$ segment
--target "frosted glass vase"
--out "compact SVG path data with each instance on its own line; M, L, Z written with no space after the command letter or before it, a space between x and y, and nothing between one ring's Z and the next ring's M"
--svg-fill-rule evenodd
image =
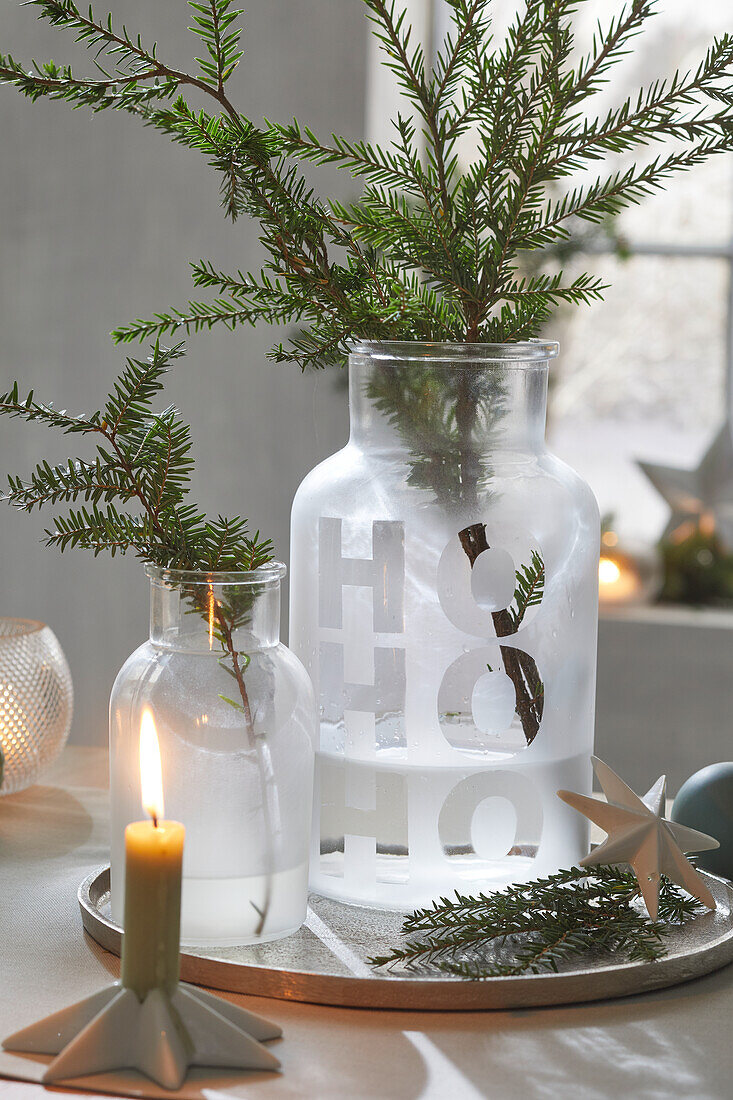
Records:
M349 902L406 910L452 891L492 890L570 865L588 851L587 823L555 797L558 787L590 792L596 652L599 515L592 493L576 474L546 450L544 439L548 366L557 344L457 345L364 342L354 347L349 369L351 429L348 445L308 474L296 494L292 516L291 644L312 677L321 714L310 883L317 892Z
M110 703L111 793L111 899L113 919L121 924L124 910L124 829L129 822L142 819L139 761L140 721L146 706L153 713L161 750L166 816L185 824L181 928L183 944L229 946L278 938L296 930L305 919L316 717L312 688L302 665L279 640L280 584L286 568L277 562L252 572L203 574L148 568L151 585L150 639L132 654L115 680Z

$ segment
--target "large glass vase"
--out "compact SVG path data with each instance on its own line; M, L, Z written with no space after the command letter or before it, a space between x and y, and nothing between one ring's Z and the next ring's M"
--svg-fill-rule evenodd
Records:
M292 518L291 645L313 678L320 715L311 878L315 891L349 902L407 909L452 891L492 890L570 865L588 851L586 823L555 796L559 787L589 792L594 719L599 518L592 492L574 472L547 451L544 436L549 361L557 354L557 344L457 345L364 342L354 347L349 366L351 429L348 445L309 473L296 494Z

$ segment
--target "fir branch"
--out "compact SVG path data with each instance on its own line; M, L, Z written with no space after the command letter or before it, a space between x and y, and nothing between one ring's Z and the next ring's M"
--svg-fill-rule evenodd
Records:
M415 181L411 165L407 159L397 151L382 149L366 141L350 141L335 134L331 135L332 145L322 144L310 128L306 127L302 130L296 120L287 125L271 124L276 138L281 142L283 150L287 155L319 165L331 164L348 169L354 177L364 177L376 185L393 186L398 183L407 193L419 196L420 190Z
M535 549L531 555L531 559L528 565L520 566L516 574L516 586L512 605L509 610L515 632L522 623L527 612L531 607L539 605L544 595L545 571L544 562L540 554Z
M564 302L576 305L602 299L603 293L609 287L600 280L583 273L567 285L563 285L563 272L559 271L552 275L544 273L528 278L523 278L509 287L504 293L504 297L507 302L523 302L531 304L546 305Z
M224 92L224 83L241 55L237 50L238 32L232 32L222 40L220 32L224 23L226 29L241 12L228 12L231 1L213 0L206 10L213 8L217 14L212 17L219 27L214 32L213 57L217 67L221 61L223 78L220 82L218 67L213 84L208 73L203 69L201 77L175 69L159 59L156 44L149 48L145 48L140 35L132 36L123 25L121 32L115 31L111 13L104 19L96 19L91 6L84 12L73 0L26 0L27 6L39 8L39 18L47 21L53 26L74 31L76 40L94 53L95 65L107 79L101 83L109 83L111 78L109 73L98 64L97 59L104 54L111 59L117 71L116 83L125 82L127 86L122 94L124 107L137 86L151 79L164 77L173 85L187 85L212 94L226 110L231 110ZM208 44L208 27L197 23L193 30ZM189 6L196 10L200 6L189 0ZM74 98L74 89L70 86L68 98Z
M193 17L194 25L191 29L205 45L208 55L208 59L197 58L204 80L222 94L226 83L243 54L239 46L241 32L240 28L229 29L244 12L240 9L232 9L233 0L209 0L208 3L189 2L189 6L197 13Z
M87 415L72 416L36 400L32 391L22 399L17 381L0 399L0 415L40 422L63 433L87 434L96 445L95 459L72 458L55 466L40 462L28 480L10 475L4 501L29 512L38 507L81 500L92 506L71 510L67 516L55 516L45 542L62 550L74 546L92 550L96 554L108 548L112 553L131 551L148 564L190 571L252 571L271 558L271 543L258 535L248 538L246 521L240 518L209 520L186 499L192 468L190 430L172 405L158 414L151 405L163 388L163 379L171 364L183 354L182 344L167 350L156 345L148 361L128 359L102 409ZM134 504L139 511L119 510Z
M412 28L407 22L405 8L398 12L395 0L364 0L368 17L373 25L373 32L385 54L385 66L394 74L408 99L425 115L428 98L424 53L421 44L412 45Z
M270 306L263 303L256 305L245 303L237 299L221 298L206 302L190 300L184 310L173 309L169 312L157 314L148 319L139 318L127 325L120 326L111 332L116 343L127 343L148 338L158 338L181 329L188 333L208 330L218 323L231 330L240 325L251 324L257 319L275 322L287 316L277 302Z
M28 71L10 55L0 55L0 83L14 84L18 90L34 102L43 97L55 100L67 100L75 107L89 107L96 112L107 109L124 110L137 114L144 114L147 107L154 101L171 99L178 92L180 81L172 76L160 79L157 68L150 71L144 79L150 79L153 83L145 85L141 74L132 79L128 73L102 80L76 79L70 66L59 67L52 60L38 66L34 61L32 70Z
M612 866L601 866L586 871L577 867L524 884L514 885L490 895L471 897L456 894L454 899L444 898L406 918L402 931L407 940L387 954L370 959L371 965L410 972L436 971L473 980L560 971L564 963L607 955L632 960L654 961L666 954L664 939L679 925L699 914L701 907L662 876L658 921L652 923L638 903L640 895L634 873Z
M657 0L632 0L630 4L625 4L617 16L613 18L605 29L598 22L590 55L580 60L575 76L574 85L568 99L568 107L575 107L602 87L606 72L624 56L629 52L631 40L643 30L645 22L656 13L658 6Z
M113 57L118 67L124 66L134 74L156 64L157 48L154 44L150 50L145 48L139 35L134 40L123 26L121 34L114 31L111 13L103 20L96 20L91 6L84 13L73 0L25 0L27 6L37 8L39 19L47 21L52 26L74 31L76 40L95 52L95 56L105 53Z
M14 505L30 512L35 508L46 504L71 503L79 499L96 504L100 501L129 500L135 493L122 483L119 469L112 463L105 463L99 457L92 463L71 459L52 467L45 461L38 464L28 480L24 481L19 477L9 476L10 495Z
M259 221L267 263L256 279L195 268L196 281L217 291L214 302L195 302L116 329L116 340L146 339L173 331L295 321L300 333L287 347L277 342L270 357L307 366L342 360L354 338L504 342L535 336L559 303L586 304L603 294L604 280L583 275L564 288L556 274L527 277L528 256L542 249L550 258L581 221L598 224L664 186L673 175L733 148L733 35L721 35L688 73L657 79L595 119L586 107L658 9L655 0L631 0L597 28L589 53L574 60L573 14L586 0L526 0L500 43L490 40L490 0L449 0L452 27L429 66L401 7L392 0L363 0L388 68L395 73L416 120L397 115L394 142L387 148L334 134L327 144L300 123L254 125L228 98L227 81L242 56L239 11L230 0L192 0L192 29L206 50L191 73L173 67L139 37L69 0L32 0L40 18L67 30L111 67L88 79L51 62L28 69L11 56L0 57L0 78L31 98L65 98L75 107L124 110L206 157L219 177L223 208L232 219L245 215ZM367 183L362 199L347 205L320 199L295 166L303 160L344 169ZM558 184L570 174L663 141L677 144L645 165L615 167L558 195ZM454 143L470 126L476 130L479 151L474 163L460 170ZM207 98L209 110L190 105L179 93L185 89Z

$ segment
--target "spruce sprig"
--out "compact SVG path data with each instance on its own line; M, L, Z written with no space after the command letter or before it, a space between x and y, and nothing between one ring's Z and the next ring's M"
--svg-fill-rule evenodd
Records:
M270 357L315 367L342 360L354 338L505 342L533 337L561 301L579 305L601 297L606 285L597 275L526 274L530 253L561 248L578 222L599 223L665 186L670 176L733 148L733 34L721 35L692 70L654 80L595 118L590 105L615 64L623 58L658 9L658 0L628 0L596 33L588 53L576 60L572 17L587 0L526 0L502 41L491 42L491 0L447 0L453 25L430 66L396 0L363 0L387 66L396 75L405 96L405 111L394 120L394 138L388 147L336 135L325 141L296 121L254 123L228 98L227 83L242 58L240 11L230 0L190 0L192 31L205 50L190 73L170 65L153 45L71 0L29 0L43 20L71 32L94 53L95 75L79 78L69 65L26 65L0 54L0 79L32 99L66 99L73 107L124 110L205 156L220 176L222 204L232 220L245 213L259 222L266 258L263 271L231 276L204 262L194 265L194 280L217 294L117 328L114 339L127 341L226 325L296 322L299 334L271 348ZM335 165L363 181L362 197L347 204L319 197L300 172L299 161ZM610 161L670 140L673 146L640 165L614 166ZM460 164L456 142L469 130L476 136L477 153L467 168ZM184 91L213 104L212 111L189 105Z
M47 505L84 503L66 514L54 517L53 526L45 531L45 543L62 551L71 546L91 550L95 555L130 551L146 563L171 569L201 572L252 571L272 559L271 541L247 536L247 521L239 517L210 519L186 498L192 469L190 429L173 406L156 413L151 405L163 389L163 378L172 362L184 354L182 343L168 350L156 344L148 361L128 359L103 408L89 415L72 415L36 400L33 390L22 398L17 381L0 399L0 415L42 423L65 434L84 434L94 441L97 453L92 460L75 457L53 466L45 461L38 464L27 480L10 474L7 492L1 499L28 512Z
M409 972L435 971L473 980L557 971L566 961L612 956L630 961L653 961L667 954L663 939L675 928L702 911L700 906L662 875L658 921L651 921L637 904L640 894L634 873L614 866L598 866L589 871L577 867L488 895L464 896L457 892L454 899L444 898L406 918L402 929L407 941L387 954L369 959L371 965Z
M539 605L543 597L545 578L545 568L543 559L537 551L533 549L529 564L520 566L516 573L516 585L513 602L508 612L511 617L514 630L517 630L522 623L529 608Z

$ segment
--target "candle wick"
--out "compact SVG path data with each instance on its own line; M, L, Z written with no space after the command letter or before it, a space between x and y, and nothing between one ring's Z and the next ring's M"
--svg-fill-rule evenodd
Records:
M152 816L154 828L158 828L158 818L157 816L154 812Z

